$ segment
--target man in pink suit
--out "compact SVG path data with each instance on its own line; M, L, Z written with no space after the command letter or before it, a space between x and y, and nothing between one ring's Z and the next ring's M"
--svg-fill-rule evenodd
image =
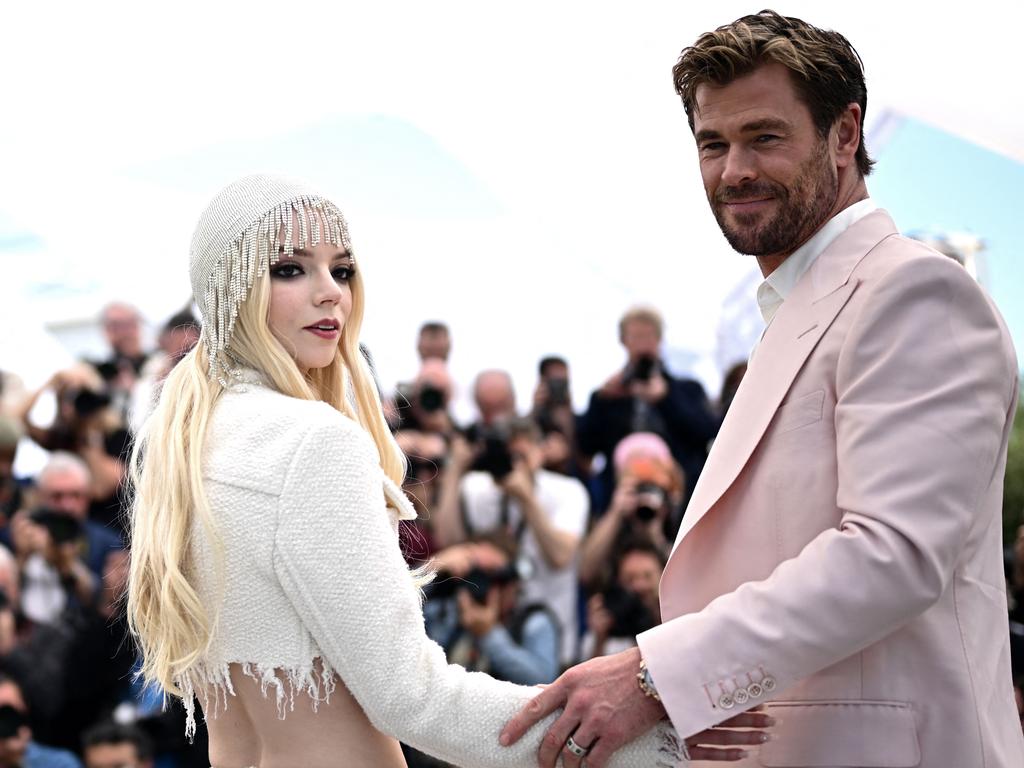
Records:
M873 165L860 141L867 96L859 57L843 36L766 11L705 34L683 52L673 74L695 137L707 197L726 238L738 252L755 255L766 279L757 294L767 325L689 504L661 585L663 625L638 636L638 649L586 663L567 672L510 723L503 736L512 741L530 724L557 707L565 708L548 733L538 762L600 768L616 748L667 715L685 738L759 704L778 721L771 738L738 765L965 768L1024 767L1024 741L1013 701L1001 543L1001 502L1008 436L1018 396L1018 366L1006 327L986 295L957 263L899 235L890 216L871 202L864 179ZM734 750L690 749L694 761L737 756ZM720 728L721 744L737 744Z

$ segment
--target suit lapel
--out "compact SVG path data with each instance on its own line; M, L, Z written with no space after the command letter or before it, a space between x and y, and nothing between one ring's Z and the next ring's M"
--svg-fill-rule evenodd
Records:
M856 289L859 281L851 276L859 261L881 241L897 231L887 213L879 210L866 216L845 231L828 246L797 284L764 334L726 416L692 496L675 542L675 547L732 485L758 445L795 378L812 350Z

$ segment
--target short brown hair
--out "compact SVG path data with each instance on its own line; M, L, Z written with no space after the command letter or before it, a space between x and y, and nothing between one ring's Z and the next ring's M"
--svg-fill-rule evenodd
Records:
M626 326L634 322L645 323L655 328L659 339L663 338L664 330L664 321L662 315L657 310L652 307L644 306L634 306L626 311L619 321L619 334L620 340L624 339Z
M861 108L861 141L856 153L857 168L862 176L868 176L874 163L864 145L863 130L867 96L862 60L848 40L838 32L819 29L795 17L785 17L769 9L754 15L749 15L700 36L694 45L683 49L673 71L674 85L683 102L692 131L693 127L696 91L699 85L724 86L769 61L780 63L789 70L799 97L809 109L819 135L825 138L839 116L855 101Z

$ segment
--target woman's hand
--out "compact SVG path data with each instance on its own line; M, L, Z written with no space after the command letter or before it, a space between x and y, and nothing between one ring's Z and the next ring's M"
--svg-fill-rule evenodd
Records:
M624 520L631 516L637 507L637 500L635 491L637 483L634 477L624 475L617 484L612 499L609 505L608 512L620 520Z
M690 761L735 761L743 759L747 756L744 746L760 746L769 740L770 736L766 730L777 723L774 719L758 709L752 709L684 740Z

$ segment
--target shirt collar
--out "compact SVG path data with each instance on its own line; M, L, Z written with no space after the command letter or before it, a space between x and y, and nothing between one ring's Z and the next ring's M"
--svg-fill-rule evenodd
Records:
M865 198L839 212L793 253L760 284L757 293L758 305L766 324L770 324L776 313L797 283L823 251L843 232L861 218L878 208L871 198Z

